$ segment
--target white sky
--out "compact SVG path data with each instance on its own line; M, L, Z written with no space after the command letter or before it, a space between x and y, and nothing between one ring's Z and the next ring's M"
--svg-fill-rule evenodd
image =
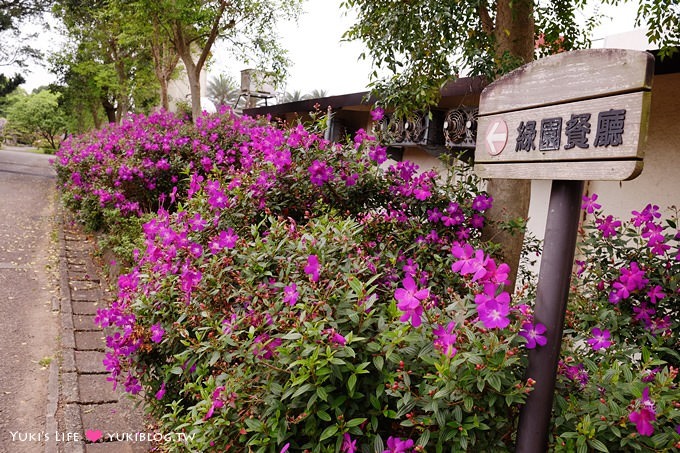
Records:
M289 76L285 89L290 92L297 90L306 93L315 89L326 90L328 95L333 95L364 91L368 82L371 67L369 62L357 60L363 47L360 42L341 42L342 33L353 23L353 17L346 16L339 6L341 0L306 0L304 7L305 12L296 24L286 24L279 29L293 65L289 69ZM610 15L616 15L616 19L604 20L600 31L595 33L594 40L603 36L634 29L635 3L607 9ZM209 78L225 72L238 82L240 69L246 69L241 64L221 60L218 47L214 53L214 60L208 72ZM29 91L37 87L51 82L55 79L46 69L32 65L30 73L22 71L28 81L22 86ZM57 50L63 43L63 39L52 32L41 32L35 45L45 52ZM0 73L13 74L17 68L0 66ZM601 42L594 41L593 47L601 47Z

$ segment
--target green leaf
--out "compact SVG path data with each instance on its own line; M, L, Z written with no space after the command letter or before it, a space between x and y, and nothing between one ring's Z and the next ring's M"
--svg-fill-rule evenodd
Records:
M296 340L303 337L301 333L293 331L281 337L282 339L289 340Z
M300 387L293 393L292 398L295 398L313 389L313 385L309 383L306 383Z
M496 374L490 374L486 379L486 380L492 388L498 392L502 391L501 390L502 383L500 377Z
M325 402L328 400L328 393L324 387L320 386L316 388L316 393L321 400Z
M426 447L429 442L430 436L430 431L426 429L421 435L416 442L416 446L419 446Z
M350 396L353 396L354 394L355 389L357 381L357 377L356 374L352 374L348 379L347 384L348 391Z
M375 436L374 443L374 453L383 453L385 450L384 444L382 439L380 435L379 434Z
M471 412L474 405L474 400L473 398L469 396L465 396L463 402L464 408L467 412Z
M320 410L316 412L316 414L318 418L324 421L329 422L331 421L331 416L326 411Z
M319 442L327 439L331 437L337 433L339 428L335 425L331 425L324 429L319 438Z
M598 451L608 453L609 451L605 445L600 441L596 439L591 439L587 441L590 446Z
M361 418L354 418L350 420L346 423L346 426L349 428L361 425L363 423L368 419L364 417L363 418L359 417Z
M381 356L375 356L373 359L373 363L378 371L382 371L384 364L384 358Z

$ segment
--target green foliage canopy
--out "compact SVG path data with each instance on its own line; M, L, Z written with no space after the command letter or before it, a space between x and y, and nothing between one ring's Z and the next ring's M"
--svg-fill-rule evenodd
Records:
M493 79L540 56L555 52L590 47L589 35L599 22L598 14L586 14L587 1L583 0L553 0L443 1L410 0L401 2L385 0L344 0L343 8L356 10L358 17L357 22L344 34L347 40L362 40L368 49L362 57L372 59L375 69L372 75L372 87L383 101L404 113L437 103L442 85L463 71ZM637 25L646 20L649 26L648 39L662 49L663 56L672 53L680 43L680 7L675 0L641 0L637 15ZM608 4L621 5L625 0L604 0ZM585 21L579 21L579 17L586 17ZM537 41L544 43L537 47Z
M59 95L46 90L42 90L37 93L29 95L17 97L16 101L8 108L8 121L11 128L21 133L28 134L36 134L45 140L52 149L57 149L59 142L59 136L66 132L67 124L66 118L59 106Z

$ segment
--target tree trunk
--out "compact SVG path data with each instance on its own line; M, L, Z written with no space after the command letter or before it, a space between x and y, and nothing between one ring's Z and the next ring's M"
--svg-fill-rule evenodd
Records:
M200 66L195 63L193 59L191 41L186 40L182 24L176 20L173 28L174 44L177 51L185 67L190 89L192 112L192 122L196 122L201 113L200 84ZM199 57L199 63L203 59Z
M526 219L528 214L531 190L531 180L490 179L488 183L487 190L494 200L493 206L487 213L488 222L483 231L484 238L501 244L504 261L512 268L509 276L511 287L515 287L524 238L524 232L516 232L512 233L501 229L498 223L520 218ZM496 55L499 59L508 54L513 57L518 58L522 65L534 60L534 33L533 0L497 0L496 21L493 32L496 40Z
M102 105L106 114L108 122L111 123L116 123L116 108L108 99L104 98L102 100Z
M101 122L99 115L98 105L94 102L92 102L90 106L94 125L95 129L100 129L102 125Z
M158 78L160 86L160 98L161 108L165 111L169 111L168 85L168 81L162 78Z
M193 71L188 71L188 77L190 89L191 96L192 114L192 120L195 124L202 112L201 99L200 76L200 72L197 68L193 68Z

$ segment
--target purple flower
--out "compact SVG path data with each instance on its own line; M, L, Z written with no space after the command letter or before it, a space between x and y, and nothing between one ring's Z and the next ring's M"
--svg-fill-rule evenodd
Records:
M564 364L561 360L559 363L559 369L561 373L571 380L578 383L581 388L585 388L589 381L589 376L583 365L584 364L580 364L568 366Z
M310 176L310 181L314 184L318 186L322 186L325 182L330 180L333 175L333 169L326 162L322 162L318 160L314 160L312 164L308 169Z
M655 205L648 204L642 211L643 212L632 211L633 216L632 220L634 225L638 227L654 220L654 218L660 218L661 214L659 211L659 207Z
M522 323L522 329L519 334L526 339L526 347L529 349L534 349L538 345L543 346L547 343L547 339L542 334L546 333L546 328L543 324L539 323L533 324L529 322Z
M221 188L219 181L211 181L206 184L206 189L209 196L208 202L213 209L222 209L228 206L229 202L229 199L226 194Z
M648 290L647 295L649 297L652 304L656 304L657 301L662 299L667 295L661 290L663 289L660 285L656 285Z
M602 330L596 327L591 330L593 338L586 340L593 350L597 350L604 349L608 348L612 343L610 340L611 334L607 329Z
M650 382L654 381L656 374L661 370L660 366L650 370L643 370L641 380L643 382Z
M151 333L151 340L155 343L160 343L162 340L163 336L165 332L164 330L158 322L157 324L155 324L150 327Z
M155 398L158 400L162 400L166 392L166 385L164 381L161 386L155 395Z
M490 299L485 303L478 305L478 313L481 321L487 329L504 328L508 326L510 322L508 317L509 311L509 305L497 299Z
M350 435L348 434L350 433L345 433L343 437L343 442L341 446L341 450L339 450L343 453L356 453L357 449L356 444L356 440L352 440Z
M421 324L421 316L423 312L421 301L428 298L430 294L428 288L418 289L415 282L411 276L407 275L402 282L403 288L398 288L395 292L394 297L398 302L397 307L404 313L399 320L406 323L410 318L413 326L418 328Z
M387 440L387 445L388 449L383 451L383 453L407 453L413 447L414 443L412 439L403 440L398 437L394 437L390 436Z
M192 231L196 232L197 231L201 231L205 228L206 224L206 222L201 216L199 213L196 213L188 222Z
M455 322L452 321L447 324L446 329L442 326L437 326L437 328L433 330L433 334L437 337L434 341L434 347L448 357L454 357L458 350L453 346L457 339L457 335L453 331L455 327Z
M386 147L378 145L374 145L369 148L369 157L378 164L382 164L387 158Z
M218 254L221 250L234 248L238 240L238 236L231 227L224 231L220 231L219 235L213 238L209 243L209 247L213 254Z
M200 282L202 278L202 273L199 271L191 269L185 264L182 268L182 272L180 275L180 286L183 291L188 295L190 295L192 291Z
M346 338L340 334L334 331L333 331L330 336L330 341L337 344L341 345L345 345L346 343Z
M634 411L629 414L629 420L634 423L639 434L645 436L650 436L655 432L652 423L656 418L656 414L653 402L649 398L649 388L645 387L641 398L637 402L638 410Z
M473 274L473 282L485 276L487 272L485 266L488 258L484 254L483 250L475 250L468 244L460 245L459 243L455 243L452 247L452 255L459 260L452 264L452 270L463 275Z
M385 110L380 107L376 107L370 112L371 118L374 121L379 121L383 119L384 115L384 111Z
M307 264L304 269L305 273L310 276L311 281L316 282L319 280L319 263L317 255L310 255L308 258Z
M598 199L598 194L594 194L590 197L584 195L582 198L583 201L582 208L584 210L588 213L591 214L596 210L600 209L602 206L594 201Z
M290 306L294 306L298 299L299 293L298 295L297 287L296 283L291 283L293 284L287 285L284 289L284 295L283 299L284 303L286 303Z
M475 197L473 201L471 206L473 210L478 211L485 211L491 208L493 202L493 198L489 196L484 194L480 194Z
M288 452L290 445L290 443L286 443L282 448L279 453L284 453Z
M133 374L128 373L125 382L124 380L125 391L133 395L138 393L143 389L137 378L132 375Z
M269 359L273 357L275 352L276 348L282 344L282 340L279 338L270 339L270 336L265 333L256 337L253 342L256 345L253 350L253 355L258 358L263 359Z
M615 221L612 215L609 215L605 218L596 218L597 229L601 231L604 238L609 238L617 235L617 228L621 226L621 222L617 220Z
M224 407L224 402L220 398L221 392L225 390L224 386L218 386L214 391L212 395L213 401L209 409L203 418L204 421L207 420L213 416L215 410Z

